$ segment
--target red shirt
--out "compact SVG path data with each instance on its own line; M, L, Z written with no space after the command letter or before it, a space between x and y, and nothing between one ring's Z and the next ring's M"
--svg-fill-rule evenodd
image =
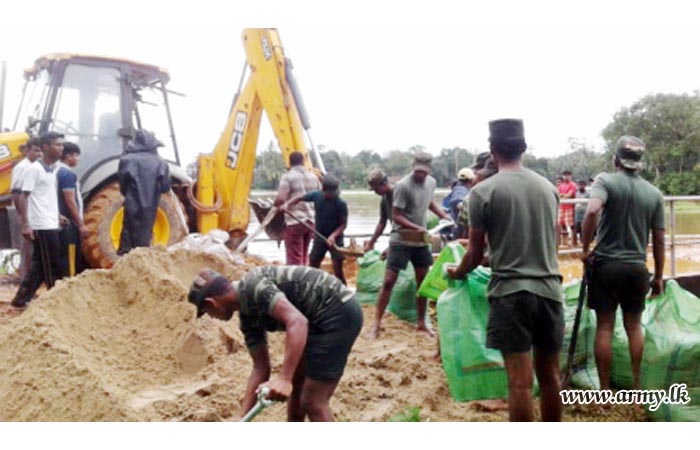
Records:
M575 194L577 190L577 184L571 181L566 182L562 182L558 187L558 193L563 200L563 194L571 194L570 198L575 198ZM563 204L559 206L563 210L573 210L576 206L573 204Z

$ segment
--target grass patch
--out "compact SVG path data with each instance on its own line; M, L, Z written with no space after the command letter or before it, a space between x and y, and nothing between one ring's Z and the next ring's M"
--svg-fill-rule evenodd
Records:
M420 407L410 407L402 412L391 417L387 422L421 422L420 413Z

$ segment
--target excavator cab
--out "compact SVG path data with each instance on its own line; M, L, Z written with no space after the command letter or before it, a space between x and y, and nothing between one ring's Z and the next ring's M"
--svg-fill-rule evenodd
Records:
M83 247L83 252L89 264L94 267L109 267L115 262L123 215L122 199L117 186L117 176L119 159L136 130L141 128L151 130L166 146L159 148L159 153L169 164L174 185L192 183L181 166L171 116L166 85L169 80L169 72L159 67L127 60L76 54L50 54L38 58L33 66L25 71L24 76L26 81L14 126L15 133L0 135L0 142L10 141L10 148L16 148L31 135L38 135L47 131L54 131L64 134L65 140L78 144L81 150L80 164L74 169L80 182L85 205L85 222L91 232ZM154 230L154 243L166 245L179 241L189 231L183 222L180 202L176 199L164 197L160 202ZM22 156L17 152L12 162L18 161Z
M91 179L95 171L106 162L119 158L135 129L144 128L153 131L166 145L160 156L179 166L179 159L165 86L169 79L167 71L158 67L125 60L82 55L62 54L50 54L37 59L33 67L25 71L26 82L20 107L15 120L14 130L22 129L31 134L39 134L46 131L54 131L64 134L66 140L77 143L81 149L81 160L76 172L84 187L83 195L87 197L103 180Z

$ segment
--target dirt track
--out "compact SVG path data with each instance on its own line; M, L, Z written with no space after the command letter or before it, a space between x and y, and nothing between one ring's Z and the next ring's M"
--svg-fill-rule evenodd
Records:
M208 318L195 322L193 308L186 301L186 292L192 276L203 266L211 266L234 278L241 276L247 267L234 266L216 257L182 251L169 253L161 249L143 249L132 253L110 271L94 270L58 284L53 290L44 293L20 314L8 307L15 286L0 285L0 339L6 343L0 350L0 421L97 421L230 420L237 409L251 366L236 319L227 323ZM501 421L507 419L507 411L484 412L490 403L457 403L451 400L440 363L431 358L437 347L433 339L416 333L411 326L389 315L385 319L385 329L379 341L369 341L364 336L374 312L373 307L364 307L365 327L350 357L346 372L331 403L337 418L343 421L385 421L411 407L420 407L420 420L441 421ZM632 408L621 408L603 416L593 408L574 407L566 409L565 420L645 420L644 413ZM276 332L270 340L274 367L282 361L283 335ZM285 419L285 407L275 404L258 417L261 421Z

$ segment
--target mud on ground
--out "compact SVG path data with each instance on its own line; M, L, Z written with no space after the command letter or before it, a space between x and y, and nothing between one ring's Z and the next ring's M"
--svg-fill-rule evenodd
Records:
M260 261L250 260L238 267L215 256L184 251L169 252L159 248L137 250L122 259L112 270L90 270L72 279L60 281L54 289L43 293L21 314L8 306L16 285L0 284L0 385L0 421L153 421L230 420L237 410L252 366L236 318L226 323L207 317L196 321L194 308L185 300L193 274L206 265L236 279ZM346 370L331 403L338 421L385 421L413 407L419 407L419 420L442 421L507 421L507 413L498 402L455 403L451 398L440 363L432 358L436 349L436 340L415 332L412 326L386 314L382 339L371 342L364 337L374 314L374 307L364 306L365 325L349 359ZM575 406L566 409L565 420L622 421L646 420L644 413L632 407L616 409L604 416L596 408ZM273 333L270 340L274 371L282 361L284 334ZM257 421L280 421L286 418L284 405L273 405L258 416Z

